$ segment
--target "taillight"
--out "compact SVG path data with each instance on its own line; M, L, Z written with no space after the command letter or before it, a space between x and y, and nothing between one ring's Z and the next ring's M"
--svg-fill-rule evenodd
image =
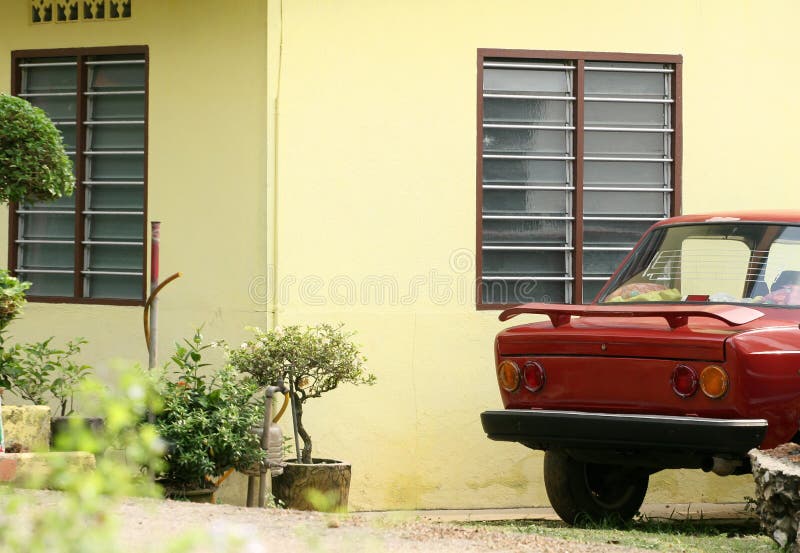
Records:
M525 388L532 392L537 392L544 386L546 378L544 369L538 362L530 361L524 365L524 376Z
M673 390L679 397L686 398L691 396L696 392L698 385L698 379L696 371L692 368L685 365L678 365L674 370L672 374L671 381Z
M508 392L516 391L519 387L521 378L520 373L520 369L515 362L507 360L503 360L498 367L498 380L501 387Z
M725 369L715 365L706 366L701 372L700 377L700 387L705 395L712 399L719 399L727 393L729 385L729 379Z

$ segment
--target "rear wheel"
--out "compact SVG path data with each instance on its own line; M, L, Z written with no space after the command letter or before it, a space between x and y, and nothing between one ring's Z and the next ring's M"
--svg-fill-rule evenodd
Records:
M649 482L649 474L645 470L621 466L587 463L575 460L563 451L551 450L545 453L544 466L544 476L546 491L552 506L561 519L570 524L605 521L615 523L626 522L635 516L643 502Z

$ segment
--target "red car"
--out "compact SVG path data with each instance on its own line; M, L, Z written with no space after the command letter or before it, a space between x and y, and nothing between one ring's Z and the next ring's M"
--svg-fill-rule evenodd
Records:
M483 412L480 419L490 439L515 442L545 451L544 472L546 491L554 509L565 522L574 523L579 519L632 518L642 504L651 474L667 468L697 468L723 475L749 473L748 451L753 447L770 448L793 439L798 432L800 410L800 212L746 213L679 216L658 223L649 229L590 305L527 304L502 311L502 322L522 314L545 315L549 320L511 327L499 333L495 341L496 373L505 410Z

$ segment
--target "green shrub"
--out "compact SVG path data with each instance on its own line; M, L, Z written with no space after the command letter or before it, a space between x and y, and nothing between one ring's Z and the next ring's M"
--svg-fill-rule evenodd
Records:
M91 367L76 362L73 357L81 352L81 347L88 342L81 337L67 342L63 348L57 348L50 345L54 338L50 337L44 341L18 344L8 347L2 341L2 357L0 361L0 382L23 399L39 405L47 405L52 397L57 403L58 407L56 414L60 416L70 415L74 412L73 407L74 394L78 386L91 372Z
M232 366L226 365L207 376L202 376L199 370L209 365L202 363L202 352L211 346L204 343L199 329L191 340L184 340L184 344L176 344L176 350L171 359L177 370L173 371L173 378L165 378L162 387L163 409L156 419L156 429L167 444L166 468L162 476L165 485L176 490L213 487L215 483L213 479L221 477L229 469L246 470L262 460L264 452L256 435L250 431L253 426L260 426L263 414L262 408L253 400L259 386L251 379L243 379Z
M23 99L0 93L0 203L17 202L23 203L52 200L72 193L74 188L74 179L71 162L65 153L62 136L43 111Z
M25 297L25 292L30 288L31 284L27 282L21 281L15 277L10 275L7 270L0 269L0 333L20 313L22 308L26 302Z

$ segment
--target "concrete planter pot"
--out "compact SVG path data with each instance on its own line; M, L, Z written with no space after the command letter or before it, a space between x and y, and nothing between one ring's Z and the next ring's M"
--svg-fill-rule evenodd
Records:
M100 435L104 431L105 423L105 419L98 417L62 416L52 418L50 423L51 429L50 441L52 446L56 446L59 434L68 434L71 430L72 420L81 420L86 427L95 435Z
M165 498L181 501L186 501L196 503L215 503L215 499L214 495L217 491L217 487L192 489L180 489L165 487L164 492Z
M282 475L273 477L272 490L275 499L283 503L286 508L302 510L320 510L340 512L347 512L351 472L351 465L344 462L326 459L315 459L312 464L306 464L294 462L287 462ZM315 496L325 498L321 500L315 500Z

